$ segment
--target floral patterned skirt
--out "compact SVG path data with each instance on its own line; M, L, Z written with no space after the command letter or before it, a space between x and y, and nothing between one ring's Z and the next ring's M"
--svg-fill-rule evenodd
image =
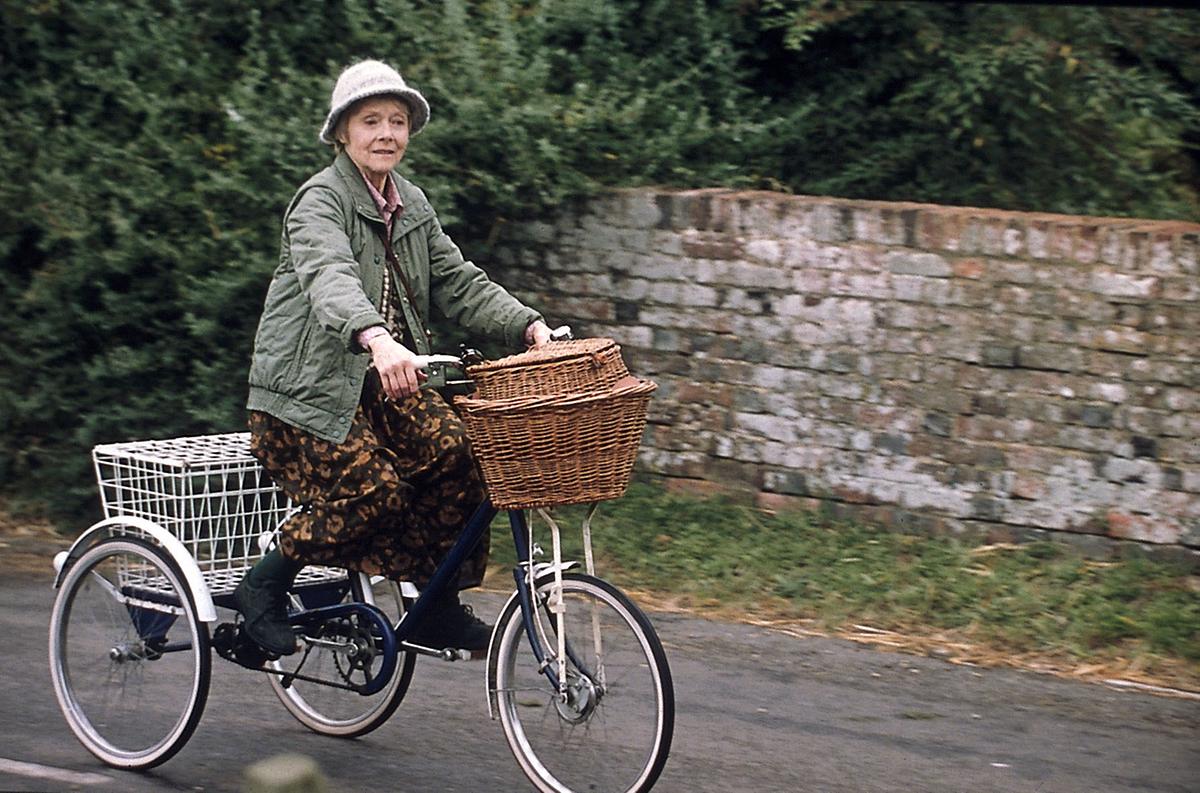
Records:
M280 548L286 557L305 563L331 565L425 585L483 499L484 491L460 418L437 392L425 390L396 402L386 400L375 371L370 371L347 439L341 444L325 441L264 412L250 411L251 451L279 487L295 502L306 506L282 527ZM463 589L481 583L489 551L488 533L461 568L458 585Z

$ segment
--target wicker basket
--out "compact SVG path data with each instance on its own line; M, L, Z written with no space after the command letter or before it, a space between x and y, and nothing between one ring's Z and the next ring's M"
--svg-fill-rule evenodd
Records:
M577 340L552 342L522 353L468 367L467 374L477 386L473 398L491 400L549 394L573 394L607 389L629 374L622 360L619 346L610 338L591 338Z
M570 394L550 394L498 399L456 398L493 504L500 509L520 509L600 501L620 497L627 487L645 425L649 399L657 385L628 376L606 389Z

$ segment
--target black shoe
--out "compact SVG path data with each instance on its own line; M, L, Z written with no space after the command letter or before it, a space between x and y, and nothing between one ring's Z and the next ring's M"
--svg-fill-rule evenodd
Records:
M438 649L452 648L471 651L473 656L478 656L486 651L490 643L492 628L476 616L471 606L459 602L456 595L436 605L426 616L409 641L415 644Z
M276 656L290 655L296 652L296 639L288 618L287 605L287 592L295 575L272 576L269 566L265 572L261 563L250 570L238 585L233 594L238 609L244 619L244 631L252 640L268 652Z

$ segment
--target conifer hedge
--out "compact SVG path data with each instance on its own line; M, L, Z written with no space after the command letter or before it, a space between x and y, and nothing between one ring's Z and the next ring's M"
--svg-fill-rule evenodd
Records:
M788 0L38 0L0 5L0 492L12 506L40 506L76 518L95 504L87 450L97 442L240 429L250 340L277 252L280 214L295 187L331 157L315 140L334 77L344 65L367 56L388 59L431 99L432 123L413 143L404 167L430 194L447 226L473 257L486 263L486 241L497 223L538 216L604 185L746 186L847 196L1124 215L1196 217L1200 17L1189 11Z

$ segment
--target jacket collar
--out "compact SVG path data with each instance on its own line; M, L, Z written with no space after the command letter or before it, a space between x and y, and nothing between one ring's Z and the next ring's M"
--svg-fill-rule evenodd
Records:
M333 168L348 190L358 213L367 219L380 223L384 222L367 188L364 178L358 168L346 152L342 151L335 159ZM410 229L414 228L433 214L426 198L417 188L393 170L391 174L399 193L404 210L393 224L393 237L399 236Z

